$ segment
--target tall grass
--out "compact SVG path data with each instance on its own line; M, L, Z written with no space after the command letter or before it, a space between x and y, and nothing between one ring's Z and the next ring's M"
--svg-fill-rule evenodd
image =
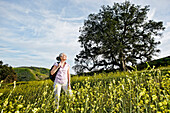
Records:
M102 73L97 75L86 77L80 77L76 76L72 77L72 84L73 96L66 95L63 91L61 92L60 103L60 107L57 111L54 100L53 88L53 84L50 80L38 81L34 81L23 84L15 85L18 83L14 82L13 86L1 86L0 97L0 105L1 113L15 112L38 113L62 112L73 113L81 112L84 113L95 113L93 112L106 113L118 112L127 113L136 113L145 112L149 113L158 112L170 112L170 95L169 97L170 89L169 91L170 83L170 71L165 69L162 73L160 69L151 69L143 71L137 72L139 71L121 72L111 73L105 74L107 73Z

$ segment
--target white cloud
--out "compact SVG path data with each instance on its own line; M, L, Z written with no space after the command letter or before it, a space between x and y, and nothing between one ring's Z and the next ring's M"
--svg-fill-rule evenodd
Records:
M150 10L147 15L148 16L148 20L153 20L156 10L156 8L154 8Z
M170 22L167 22L165 26L167 30L170 26Z
M5 18L8 20L2 20L6 22L6 25L11 25L10 24L15 28L11 28L11 26L2 26L0 28L0 33L1 31L0 37L1 43L5 44L4 43L8 44L9 48L2 48L0 49L0 53L7 58L0 57L2 58L0 59L7 59L11 62L14 66L23 65L28 65L29 63L33 65L37 64L42 65L47 67L52 62L41 62L38 60L43 59L43 61L52 61L52 59L55 59L56 55L60 53L61 52L65 52L69 57L68 61L73 65L72 61L79 50L79 45L77 41L79 33L79 27L83 24L75 21L77 21L83 19L83 17L74 18L63 18L62 15L56 14L55 13L45 9L35 9L25 9L24 6L11 4L6 2L1 2L1 9L0 14L4 16L0 16L1 18ZM17 57L18 58L13 58L7 55L9 54L14 53L15 53ZM15 63L13 60L11 59L15 59ZM21 14L24 13L26 14Z

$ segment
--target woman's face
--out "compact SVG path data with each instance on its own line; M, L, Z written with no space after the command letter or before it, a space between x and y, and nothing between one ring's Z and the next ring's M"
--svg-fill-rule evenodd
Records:
M67 56L65 54L62 54L61 58L60 56L60 59L65 61L66 59L67 61Z

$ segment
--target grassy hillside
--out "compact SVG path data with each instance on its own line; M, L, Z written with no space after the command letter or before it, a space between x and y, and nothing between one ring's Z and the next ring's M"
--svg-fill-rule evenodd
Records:
M158 59L150 61L148 63L151 67L155 66L155 68L162 66L166 66L170 65L170 56L166 56L168 57L165 57ZM147 64L146 63L142 63L137 65L138 70L141 70L147 68Z
M19 68L14 68L14 70L17 74L17 80L20 81L28 81L39 80L43 80L48 78L49 73L49 69L36 67L17 67Z

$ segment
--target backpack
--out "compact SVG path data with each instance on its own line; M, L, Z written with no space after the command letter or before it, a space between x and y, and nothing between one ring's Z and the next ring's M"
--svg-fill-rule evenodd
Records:
M53 69L54 65L53 65L49 71L49 78L54 82L56 75L60 68L61 67L58 68L56 72L52 75L51 74L51 70ZM56 62L59 64L61 62Z

